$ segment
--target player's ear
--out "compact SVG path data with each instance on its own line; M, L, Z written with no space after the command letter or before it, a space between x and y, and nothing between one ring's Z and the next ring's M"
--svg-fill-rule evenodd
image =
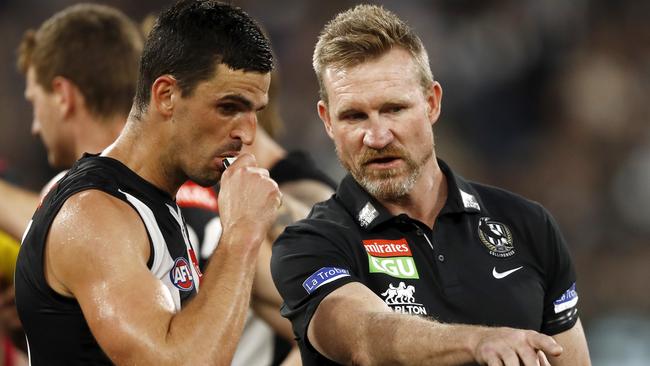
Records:
M153 83L151 89L151 98L150 103L160 114L167 116L172 116L175 101L180 97L180 90L177 81L173 76L167 74L158 77Z

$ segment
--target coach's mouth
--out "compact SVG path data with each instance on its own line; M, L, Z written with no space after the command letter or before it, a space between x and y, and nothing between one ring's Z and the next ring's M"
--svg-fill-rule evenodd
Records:
M381 157L373 158L363 164L365 166L375 169L390 169L398 167L403 161L400 157L396 156L383 156Z

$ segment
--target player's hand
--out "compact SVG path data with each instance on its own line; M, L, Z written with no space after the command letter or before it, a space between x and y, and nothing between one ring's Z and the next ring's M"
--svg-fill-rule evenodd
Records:
M508 328L486 328L480 334L475 349L475 358L481 365L496 366L517 366L521 365L530 366L551 366L548 361L546 355L559 356L563 351L561 346L555 342L554 338L529 330L523 330Z
M268 170L257 167L255 158L250 154L241 154L238 158L222 175L218 201L222 225L225 233L231 230L244 230L246 234L259 235L260 240L264 238L272 223L276 220L278 209L282 203L282 195L276 182L270 178Z

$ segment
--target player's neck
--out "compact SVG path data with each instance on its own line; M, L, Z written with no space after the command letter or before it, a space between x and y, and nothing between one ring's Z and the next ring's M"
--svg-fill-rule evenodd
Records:
M172 153L165 148L170 144L161 144L160 141L171 141L167 136L161 136L165 133L162 128L152 132L151 125L156 122L141 120L136 120L130 115L126 124L116 141L103 151L103 155L119 160L131 170L153 185L175 197L177 190L188 178L177 176L172 172L165 171L165 167L170 165L170 162L173 158Z
M438 164L434 156L422 167L422 171L413 188L409 194L397 201L378 200L394 215L405 213L410 217L418 220L433 228L436 219L447 199L447 181Z

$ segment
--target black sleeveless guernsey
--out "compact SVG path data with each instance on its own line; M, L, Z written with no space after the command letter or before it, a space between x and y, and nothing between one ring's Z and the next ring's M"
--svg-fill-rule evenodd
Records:
M195 295L198 290L201 275L194 251L189 243L186 227L179 208L170 195L149 183L118 161L110 158L93 155L84 155L72 168L48 193L34 215L25 233L17 262L15 281L17 307L27 338L31 365L111 365L110 360L101 349L88 327L78 302L73 298L65 297L57 293L46 283L44 275L44 248L51 224L64 203L70 196L88 189L100 190L126 202L140 215L148 234L151 248L148 268L170 291L177 311L181 309L183 303Z

